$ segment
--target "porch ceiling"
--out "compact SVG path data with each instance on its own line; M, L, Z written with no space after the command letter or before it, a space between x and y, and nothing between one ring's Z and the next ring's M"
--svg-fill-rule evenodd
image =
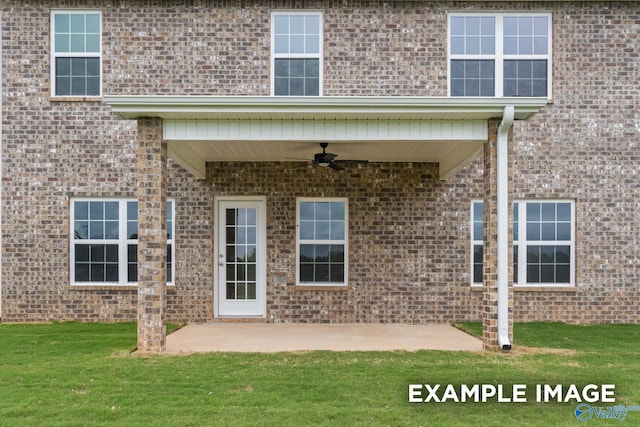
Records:
M546 104L546 100L537 98L463 98L387 97L260 97L164 96L105 96L105 103L111 106L114 113L124 119L135 119L145 117L161 117L164 124L164 137L168 142L169 156L200 178L204 178L206 161L311 161L314 154L321 151L318 142L330 143L327 151L338 155L339 160L357 159L373 162L436 162L440 164L440 178L445 179L479 155L487 138L488 119L501 118L506 105L514 106L516 119L527 120Z

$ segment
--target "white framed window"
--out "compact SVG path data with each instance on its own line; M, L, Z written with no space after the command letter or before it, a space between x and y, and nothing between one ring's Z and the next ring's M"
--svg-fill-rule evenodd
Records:
M71 96L92 97L101 96L102 89L101 80L102 68L101 59L102 43L101 24L102 16L100 11L94 10L56 10L51 12L51 88L52 96L57 97Z
M471 211L471 277L472 285L481 285L483 280L483 240L484 224L483 217L484 211L483 202L479 201L473 201Z
M321 12L283 12L272 12L271 29L271 94L275 96L320 96L322 92L322 45L323 37Z
M97 285L101 284L126 285L137 285L138 204L136 199L76 198L71 200L71 235L70 256L71 264L70 269L71 285ZM167 284L173 284L175 260L174 241L174 202L170 199L167 203Z
M552 44L551 13L451 13L449 17L449 96L517 97L538 97L551 98Z
M348 285L348 200L343 198L299 198L297 202L296 239L297 243L296 260L296 281L298 285L343 286Z
M575 202L567 200L521 200L513 203L513 258L514 286L575 286ZM482 285L483 227L483 202L473 200L471 211L471 277L472 285Z

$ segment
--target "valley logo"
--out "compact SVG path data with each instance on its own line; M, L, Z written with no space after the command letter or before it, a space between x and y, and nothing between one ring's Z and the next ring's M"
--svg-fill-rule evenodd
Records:
M584 422L588 421L595 417L599 419L617 419L620 421L624 421L629 411L640 411L640 406L630 406L618 405L607 407L597 407L584 403L580 403L575 410L575 415L578 420Z

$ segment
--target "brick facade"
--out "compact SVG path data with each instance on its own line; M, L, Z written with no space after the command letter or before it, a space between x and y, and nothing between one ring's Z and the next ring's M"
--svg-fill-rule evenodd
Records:
M70 197L135 197L139 183L136 171L137 123L118 120L101 101L51 99L50 94L50 8L98 8L102 10L104 95L269 95L270 10L302 7L324 12L324 95L447 96L447 11L543 10L553 13L553 102L528 122L515 122L513 131L512 182L514 199L570 199L576 202L576 287L571 289L513 289L514 320L562 320L572 322L640 322L640 252L635 244L640 240L638 173L640 135L639 58L640 11L636 2L336 2L118 1L4 1L2 10L3 131L2 136L2 321L79 320L134 320L137 315L138 289L128 287L70 287L69 268ZM213 198L217 195L263 195L267 197L267 320L275 322L390 322L423 323L481 319L483 294L470 289L470 202L483 197L483 159L479 159L445 182L437 181L437 164L368 164L340 172L308 167L294 169L292 163L212 163L207 166L207 180L199 180L169 160L167 195L176 201L176 286L167 290L168 320L208 321L213 318ZM350 283L348 290L301 290L295 287L295 198L304 196L349 197Z

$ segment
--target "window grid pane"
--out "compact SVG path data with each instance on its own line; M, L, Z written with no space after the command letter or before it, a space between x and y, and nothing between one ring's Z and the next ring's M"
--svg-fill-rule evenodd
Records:
M504 16L504 53L507 55L546 55L548 52L548 19L545 17L535 16Z
M320 36L320 17L317 15L278 15L274 16L275 54L319 54Z
M504 60L504 96L543 97L547 95L547 60Z
M451 67L451 96L494 96L495 66L494 61L490 60L452 60Z
M119 270L118 245L96 244L76 244L75 247L76 258L75 263L75 271L76 281L85 282L118 282L119 278Z
M495 17L483 16L457 16L451 18L451 54L477 55L493 55L495 52Z
M484 218L483 220L484 213L483 202L473 202L473 232L472 239L475 241L483 241L483 236Z
M472 283L477 284L481 284L483 280L483 235L484 219L483 220L484 211L483 202L472 202L472 228L471 232L472 244Z
M62 96L68 95L73 96L95 96L100 94L100 58L94 58L58 57L56 60L56 94Z
M74 240L94 239L103 240L115 240L119 239L118 216L118 202L112 202L92 201L90 202L76 202L74 209L77 216L74 219Z
M539 246L531 245L527 247L527 283L570 283L570 246Z
M473 258L473 283L483 283L483 245L478 245L474 245Z
M319 96L319 59L275 59L275 95L280 96Z
M300 246L300 283L340 283L344 282L344 245L321 245L305 244Z
M527 217L526 224L527 234L526 238L530 241L567 241L571 240L571 227L570 204L566 203L553 203L549 202L543 203L535 203L529 202L526 207ZM558 239L560 235L564 239ZM567 218L567 211L569 211L569 215Z

